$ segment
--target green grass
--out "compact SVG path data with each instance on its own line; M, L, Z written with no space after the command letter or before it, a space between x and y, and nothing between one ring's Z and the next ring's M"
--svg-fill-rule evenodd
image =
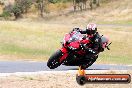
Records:
M14 44L6 43L8 44L4 43L6 44L3 43L1 44L0 45L0 50L1 54L10 54L23 55L40 55L47 54L47 53L43 51L45 50L38 49L34 49L22 47Z
M47 60L57 49L61 48L61 44L60 43L62 40L65 34L72 30L72 26L67 25L51 24L47 24L40 22L26 22L12 21L14 22L8 21L1 21L0 24L0 59L3 60ZM98 29L101 34L108 35L111 41L113 42L111 46L110 45L111 50L110 51L106 50L102 53L100 53L99 57L96 63L104 63L117 64L115 63L122 64L131 64L132 62L132 58L131 60L132 54L132 32L131 27L110 27L105 26L103 27L99 27Z
M106 50L104 51L106 52L101 53L99 58L97 62L100 63L108 63L117 64L115 63L122 64L132 64L132 58L131 60L132 54L132 48L131 43L132 45L132 38L131 40L132 34L132 32L131 27L111 27L107 28L109 27L105 27L103 28L99 28L101 29L100 31L102 34L109 35L110 40L113 42L110 47L111 49L110 51Z
M11 21L13 22L7 21L1 21L0 24L0 52L1 56L4 56L0 58L3 59L4 59L8 57L8 59L12 60L13 59L33 59L38 60L36 59L42 60L44 58L45 52L43 47L44 47L44 31L43 27L42 29L40 28L41 24L38 24L30 22L28 23L27 21L26 23L22 22L15 22ZM13 56L13 58L10 58L10 56ZM37 27L35 26L38 25Z
M45 24L41 22L29 22L11 21L0 21L0 56L1 54L0 59L3 60L47 60L49 57L55 50L56 49L60 47L60 42L63 38L63 34L65 34L67 30L66 29L68 27L64 26L60 26L56 24L50 25L52 24ZM64 28L65 30L66 31L63 31Z

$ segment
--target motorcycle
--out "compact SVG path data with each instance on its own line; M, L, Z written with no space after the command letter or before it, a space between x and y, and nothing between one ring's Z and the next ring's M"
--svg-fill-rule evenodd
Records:
M74 30L74 31L71 32L66 34L65 35L63 39L63 42L61 42L62 44L62 48L57 50L56 52L51 55L47 63L47 65L50 69L54 69L61 65L62 63L62 65L71 66L82 66L83 69L85 69L92 65L96 60L92 58L91 58L90 54L88 55L87 56L86 49L88 49L92 46L90 42L92 41L87 37L85 36L87 35L82 34L79 32ZM100 36L101 41L101 45L103 49L108 48L106 49L110 50L109 47L109 46L111 43L108 44L109 41L107 37L103 36ZM90 51L93 53L95 52ZM85 57L88 56L90 57ZM97 58L96 56L95 58Z

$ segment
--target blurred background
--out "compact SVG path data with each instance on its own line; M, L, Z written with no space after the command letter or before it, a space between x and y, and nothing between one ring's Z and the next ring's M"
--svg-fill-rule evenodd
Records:
M98 30L101 34L109 36L110 40L114 43L110 46L111 50L110 51L106 50L102 53L100 53L100 55L96 63L111 64L132 64L132 8L132 4L131 0L0 0L0 60L22 60L43 61L47 61L50 55L56 51L57 49L61 48L61 44L60 43L62 40L64 35L70 31L73 29L71 28L78 27L84 29L88 23L95 22L98 26Z

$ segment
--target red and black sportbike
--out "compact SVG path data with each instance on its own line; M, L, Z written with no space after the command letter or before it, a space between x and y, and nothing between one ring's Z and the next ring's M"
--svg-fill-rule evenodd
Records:
M73 31L71 32L66 34L64 37L62 44L62 48L58 50L53 54L52 54L47 63L47 65L50 69L54 69L61 65L62 63L62 65L71 66L83 66L81 67L85 66L85 68L84 69L92 65L92 64L96 61L91 59L93 58L88 57L90 58L86 58L87 52L86 54L86 49L90 48L91 44L89 38L77 31ZM102 36L99 38L103 41L101 41L101 46L104 50L106 47L109 51L109 47L108 46L112 43L108 44L109 41L107 37L103 36Z

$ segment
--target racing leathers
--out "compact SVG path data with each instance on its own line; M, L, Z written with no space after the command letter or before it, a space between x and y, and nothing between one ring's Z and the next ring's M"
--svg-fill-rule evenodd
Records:
M98 57L99 52L103 52L104 50L101 45L101 37L98 32L97 32L93 34L88 35L90 34L86 32L88 31L86 30L82 30L78 28L76 28L72 29L78 31L82 34L86 34L86 37L88 37L90 41L90 44L87 45L92 45L86 49L86 54L84 58L85 59L89 60L89 63L83 65L85 66L81 67L85 69L85 67L90 66L95 62Z

